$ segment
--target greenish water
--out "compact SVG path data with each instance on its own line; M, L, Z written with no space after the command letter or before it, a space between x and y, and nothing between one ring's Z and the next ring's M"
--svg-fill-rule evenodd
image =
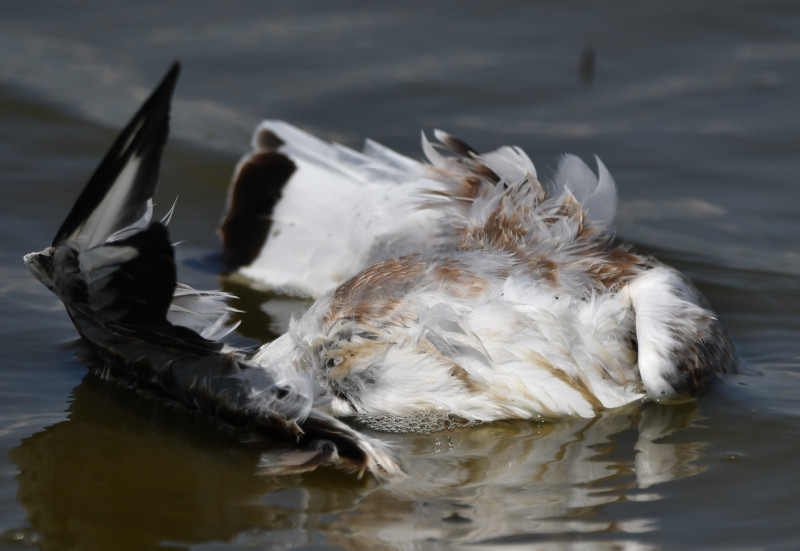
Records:
M800 545L797 511L800 506L800 227L799 206L800 9L795 2L739 1L722 4L687 2L464 2L448 7L419 2L394 5L242 2L227 6L203 2L35 5L6 1L0 23L0 246L0 549L453 549L797 549ZM170 234L179 242L180 278L196 287L225 288L242 295L243 324L234 342L248 345L271 337L306 303L261 295L220 280L203 262L216 250L215 229L233 166L248 146L249 134L261 117L281 118L353 146L367 135L417 157L419 128L441 127L483 150L510 142L525 147L544 174L561 152L602 156L620 189L619 233L691 275L717 309L745 359L745 371L700 400L680 407L634 407L589 419L550 423L501 423L427 436L390 435L412 476L387 485L329 470L276 478L259 474L257 452L232 442L204 420L88 377L68 345L77 336L59 302L26 272L20 256L45 246L111 139L174 57L184 63L159 197L162 213L179 196ZM589 45L597 50L592 83L582 81L577 69L581 52Z

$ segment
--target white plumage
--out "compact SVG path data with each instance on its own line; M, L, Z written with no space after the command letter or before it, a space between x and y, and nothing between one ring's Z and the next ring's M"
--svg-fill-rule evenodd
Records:
M332 174L334 198L325 201L340 218L359 220L379 184L397 195L382 204L382 212L414 206L423 215L405 235L396 215L381 216L382 225L358 227L358 233L371 236L369 251L362 255L321 236L329 255L341 254L349 270L363 270L347 281L323 293L304 316L292 322L288 334L261 348L251 360L258 365L288 364L314 378L331 398L331 412L341 416L412 416L423 410L471 422L510 418L585 416L642 399L677 399L698 393L717 374L733 369L734 352L716 318L690 283L679 273L614 241L612 231L617 202L615 182L599 158L597 176L577 156L563 155L552 180L541 184L532 160L518 147L504 147L482 155L442 131L436 131L437 143L421 138L429 166L392 154L393 167L339 146L322 145L284 123L268 122L259 128L282 137L280 149L320 183ZM294 263L282 263L281 270L297 270L294 281L301 281L306 270L320 277L334 273L340 265L318 264L301 252ZM360 203L341 202L339 177L359 191ZM379 244L389 236L402 245L400 255L375 254L389 249ZM260 285L278 287L267 270L244 271L251 277L262 276ZM312 236L315 228L300 205L297 219ZM290 195L296 182L291 178L285 185ZM314 156L301 150L314 142ZM287 244L293 233L281 231ZM302 134L302 144L291 141ZM304 250L299 242L291 250Z
M249 195L236 196L237 184L243 173L264 151L276 151L287 156L297 167L280 191L280 196L271 210L259 214L270 221L270 228L252 261L232 268L253 287L315 298L379 261L442 246L442 224L448 208L442 201L439 208L419 208L432 203L431 192L444 192L452 178L471 178L470 168L460 160L443 154L422 134L422 149L427 159L437 170L367 139L361 153L338 144L329 144L285 122L262 121L254 133L251 152L241 160L235 171L228 200L230 213L235 202L250 201ZM578 157L567 154L560 159L550 192L568 190L583 207L587 218L599 227L611 228L617 203L615 182L603 163L597 159L599 177ZM480 156L483 165L508 183L516 183L537 175L533 162L520 148L506 146ZM473 151L445 132L437 130L433 133L440 142ZM243 246L242 242L225 240L223 226L223 242L226 247L234 249ZM467 197L473 201L485 201L489 198ZM480 209L473 208L473 216L480 216Z
M254 152L241 161L234 177L234 183L253 156L273 147L260 144L265 133L278 137L283 143L278 150L290 158L297 167L288 184L282 188L280 199L271 212L264 213L271 221L269 233L256 258L238 270L253 286L275 290L288 294L315 297L343 282L374 262L417 250L425 243L438 212L416 208L420 194L433 186L421 164L368 140L362 154L346 147L324 142L284 122L267 120L258 127L253 142ZM240 241L226 244L233 249L242 245ZM236 199L232 192L229 202Z

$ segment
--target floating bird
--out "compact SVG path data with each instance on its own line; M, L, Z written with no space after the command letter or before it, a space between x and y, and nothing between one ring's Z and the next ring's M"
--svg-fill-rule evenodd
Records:
M633 402L683 400L703 392L713 380L736 369L736 353L718 319L696 288L680 273L614 240L612 228L617 193L609 170L597 159L597 176L577 157L564 155L551 182L540 182L531 159L518 147L504 147L482 155L447 133L435 132L435 144L423 136L424 165L370 142L363 155L319 141L283 123L266 123L257 134L257 150L240 165L222 229L227 257L240 267L257 260L262 251L280 240L294 215L304 222L302 194L314 203L314 181L330 211L331 227L305 229L279 246L283 256L270 256L277 272L261 271L267 284L281 288L288 273L305 282L293 290L319 295L306 313L291 322L287 333L250 354L221 343L232 327L224 293L196 290L176 283L176 269L165 223L151 221L160 157L167 136L169 104L178 73L176 64L114 143L47 249L24 257L32 272L62 300L77 330L101 360L101 376L150 391L215 417L219 422L287 441L303 450L302 469L330 461L388 476L402 472L386 444L338 420L345 417L384 431L429 431L502 419L586 417ZM315 247L314 232L343 234L327 241L334 250L317 257L302 247ZM246 218L262 219L255 239L237 253L237 241L251 238ZM356 205L336 196L329 183L343 182ZM412 223L383 218L398 217L397 203L407 210ZM239 201L244 194L261 193L262 200ZM351 255L340 272L336 264L341 254ZM350 249L354 235L365 238ZM298 167L307 174L293 181ZM371 204L388 210L372 213ZM257 214L271 208L272 218Z

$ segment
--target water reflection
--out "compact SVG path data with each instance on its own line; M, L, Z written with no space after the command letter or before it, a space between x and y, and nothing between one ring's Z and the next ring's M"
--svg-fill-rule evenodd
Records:
M335 525L340 531L356 532L370 542L393 543L399 549L407 539L474 542L537 541L544 535L559 536L583 533L638 533L658 528L645 519L616 517L607 506L618 502L659 499L652 485L701 472L702 444L666 442L665 438L692 425L696 405L688 404L679 407L635 406L590 420L574 419L551 423L500 423L423 438L402 438L402 446L412 450L406 461L410 477L382 488L365 499L357 512ZM373 519L383 519L378 527Z
M588 420L568 420L554 423L504 422L427 436L384 435L396 442L409 476L386 484L366 476L362 481L331 469L290 476L265 476L257 471L261 450L242 445L201 417L108 385L89 375L74 391L69 418L25 439L9 456L19 466L18 499L27 511L32 530L42 549L175 549L198 543L224 541L273 549L328 543L359 549L408 549L423 541L480 542L488 545L556 539L567 542L595 538L598 543L640 543L641 533L659 529L651 520L633 517L614 507L617 503L659 499L656 485L703 471L703 444L692 440L696 405L632 407Z

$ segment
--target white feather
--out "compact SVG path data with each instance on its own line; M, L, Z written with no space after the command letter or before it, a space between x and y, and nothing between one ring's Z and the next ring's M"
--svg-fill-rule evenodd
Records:
M292 158L297 167L272 213L272 223L267 241L254 261L238 271L251 281L288 294L317 296L341 283L375 261L413 251L428 237L438 213L416 208L422 192L438 184L422 178L422 165L371 142L365 154L337 145L328 144L290 125L277 121L268 121L261 124L256 133L268 129L286 143L279 148Z
M180 283L176 287L166 319L171 323L192 329L200 334L203 338L219 341L236 329L240 322L233 323L230 320L230 314L238 311L228 306L227 301L235 297L231 294L218 291L199 291Z
M698 339L698 335L705 335L708 324L716 318L713 313L698 304L695 291L680 274L665 266L658 266L633 280L629 286L631 303L636 315L636 333L638 344L639 366L641 378L651 397L655 399L668 399L676 397L677 393L674 382L681 379L676 363Z
M140 220L129 227L117 232L111 231L118 221L120 212L125 209L128 204L140 165L141 160L134 155L124 167L109 191L92 213L73 233L69 238L76 250L88 250L105 242L123 238L144 228L149 223L152 211L152 203L148 201L146 210Z
M554 181L554 194L563 189L570 191L575 198L583 207L589 220L599 227L608 228L612 226L617 206L616 186L612 176L599 158L595 157L597 163L599 179L579 157L569 154L564 154L560 159Z
M505 146L484 154L480 154L480 159L494 172L499 176L502 182L509 184L515 184L528 178L535 179L537 174L536 170L533 163L524 151L517 147Z

